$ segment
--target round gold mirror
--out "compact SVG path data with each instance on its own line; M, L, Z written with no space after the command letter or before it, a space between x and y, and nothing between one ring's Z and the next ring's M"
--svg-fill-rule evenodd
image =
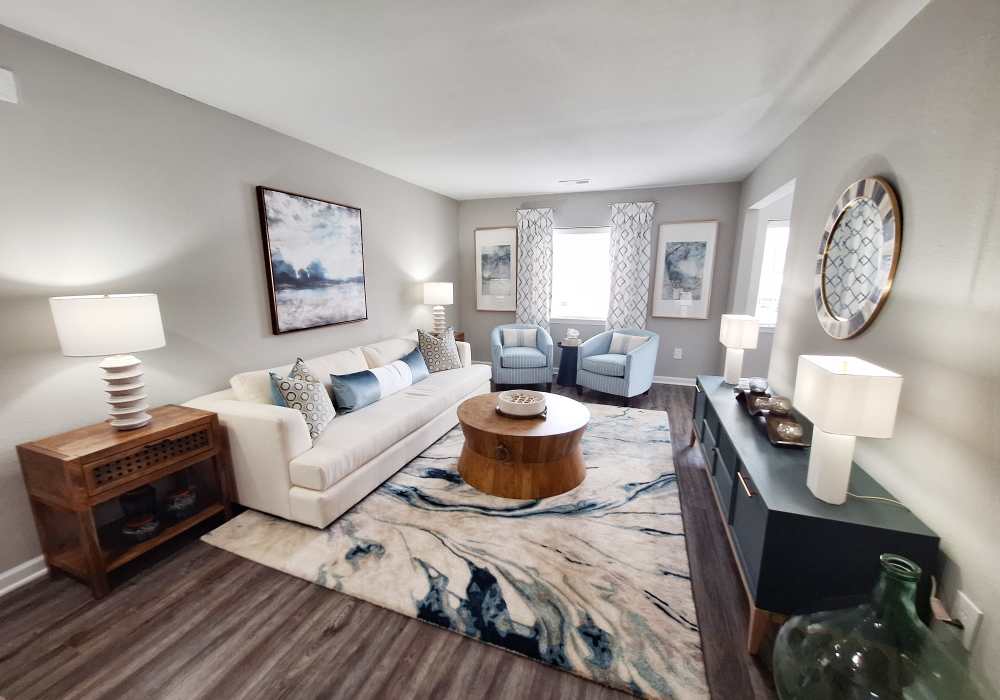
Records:
M867 328L879 312L890 292L900 253L902 222L897 198L890 184L882 178L874 177L861 180L848 187L839 198L828 219L818 254L815 281L815 300L818 318L825 331L834 338L845 339L855 336Z

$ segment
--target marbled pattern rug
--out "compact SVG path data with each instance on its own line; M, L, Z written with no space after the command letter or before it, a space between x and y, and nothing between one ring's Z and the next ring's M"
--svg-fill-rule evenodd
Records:
M588 404L593 417L582 442L588 469L584 483L569 493L535 502L503 499L483 494L464 483L455 468L464 437L457 426L328 528L319 530L249 510L203 537L206 542L281 571L520 654L592 680L648 698L708 698L666 412Z

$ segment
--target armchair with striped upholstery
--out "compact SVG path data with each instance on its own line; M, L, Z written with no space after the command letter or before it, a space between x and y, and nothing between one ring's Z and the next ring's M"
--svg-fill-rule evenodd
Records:
M495 390L498 385L513 385L546 384L546 390L550 392L553 376L553 342L548 332L540 326L527 324L505 324L494 328L491 333L491 355L493 370L492 382ZM508 335L516 337L516 330L535 330L535 346L504 344L504 330L509 331Z
M653 332L637 329L623 329L603 332L587 340L579 347L577 374L577 390L580 395L584 388L623 397L623 405L628 406L630 398L644 393L649 390L653 379L660 336ZM612 337L616 333L635 338L644 337L647 339L630 348L612 348Z

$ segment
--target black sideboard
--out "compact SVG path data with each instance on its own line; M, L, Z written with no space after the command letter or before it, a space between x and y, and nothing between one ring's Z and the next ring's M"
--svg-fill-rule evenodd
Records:
M849 497L843 505L830 505L813 496L806 484L809 449L775 448L735 398L734 388L718 376L698 376L693 411L694 429L707 466L717 503L751 606L747 651L756 653L769 626L789 615L848 607L866 601L878 576L880 554L890 552L908 556L922 567L924 574L918 596L918 610L925 621L929 618L930 575L937 572L939 537L909 511L895 504ZM848 488L851 493L892 499L891 495L855 463ZM812 427L804 417L796 416L810 436Z

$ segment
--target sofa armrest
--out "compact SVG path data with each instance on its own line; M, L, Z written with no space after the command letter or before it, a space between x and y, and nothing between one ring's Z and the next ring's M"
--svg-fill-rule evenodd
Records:
M472 363L471 344L463 341L456 341L456 344L461 362L463 367L469 367Z
M628 396L633 396L643 392L650 387L655 373L655 367L658 353L659 337L652 334L649 339L630 352L626 354L626 362L625 375L628 387Z
M190 401L186 405L215 412L227 433L233 465L239 503L246 506L284 517L290 517L289 492L291 485L289 474L289 464L291 460L312 448L312 441L304 418L298 410L281 406L217 398L214 394Z

